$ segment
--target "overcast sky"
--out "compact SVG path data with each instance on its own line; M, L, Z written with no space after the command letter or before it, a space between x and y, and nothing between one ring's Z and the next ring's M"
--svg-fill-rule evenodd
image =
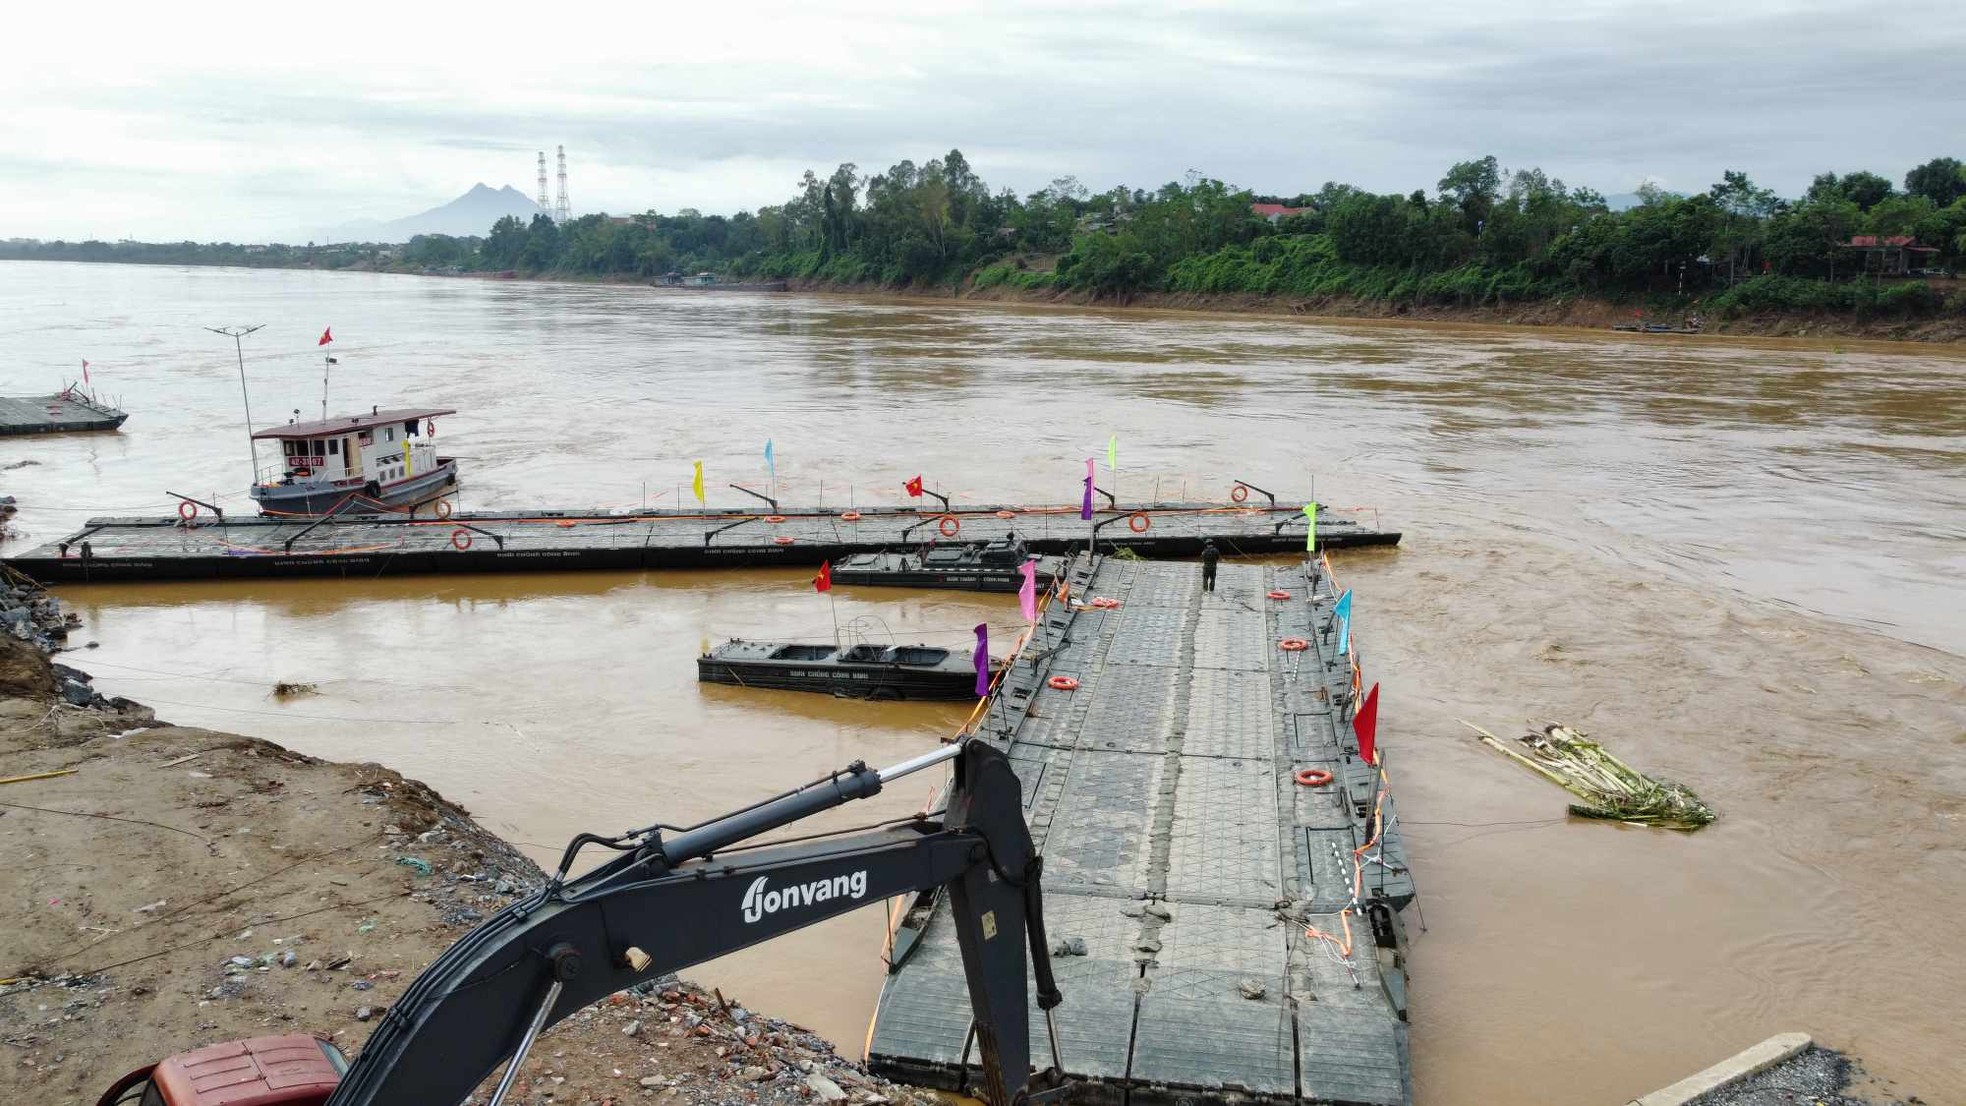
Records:
M478 181L534 192L535 152L566 145L574 211L734 211L786 200L803 170L852 161L868 172L961 148L987 183L1026 193L1068 173L1094 188L1159 185L1193 168L1263 193L1294 194L1333 179L1387 192L1431 188L1449 163L1486 154L1615 194L1649 177L1674 190L1701 190L1729 167L1792 195L1817 171L1869 169L1893 178L1937 154L1966 155L1966 4L1959 0L1378 0L1360 3L1235 0L1216 4L836 2L445 4L442 16L413 3L269 4L27 3L10 10L0 87L0 236L255 240L358 218L396 218L446 201Z

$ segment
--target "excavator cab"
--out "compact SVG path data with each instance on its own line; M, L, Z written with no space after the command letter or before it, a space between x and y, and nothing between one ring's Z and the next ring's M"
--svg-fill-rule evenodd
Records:
M125 1076L99 1098L96 1106L323 1106L348 1068L348 1060L331 1041L303 1034L250 1038L179 1054Z

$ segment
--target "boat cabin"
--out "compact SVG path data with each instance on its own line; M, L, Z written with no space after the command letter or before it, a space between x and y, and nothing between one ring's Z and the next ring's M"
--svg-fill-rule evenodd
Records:
M373 407L371 413L274 427L252 434L255 440L278 440L282 451L278 464L261 470L256 481L262 485L286 483L301 480L359 486L373 481L381 487L438 468L434 418L456 413L453 409L421 408L382 410Z

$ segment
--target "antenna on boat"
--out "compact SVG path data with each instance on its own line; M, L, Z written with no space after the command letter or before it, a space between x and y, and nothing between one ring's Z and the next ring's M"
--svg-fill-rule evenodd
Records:
M205 327L210 332L234 338L248 435L249 453L252 463L249 472L254 483L258 480L256 444L253 434L253 423L243 364L242 338L263 328L264 323L251 326L241 326L216 328Z

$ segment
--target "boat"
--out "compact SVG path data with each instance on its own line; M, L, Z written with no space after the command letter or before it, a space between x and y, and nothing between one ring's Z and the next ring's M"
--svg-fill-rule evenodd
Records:
M832 566L832 581L846 584L1004 592L1017 592L1023 583L1022 565L1034 558L1038 563L1035 575L1038 588L1048 587L1063 573L1067 558L1059 556L1033 557L1023 541L1012 535L1003 539L962 545L932 545L919 552L881 552L857 554L835 561Z
M1705 321L1699 316L1689 316L1679 325L1641 320L1614 324L1611 329L1622 332L1658 334L1677 334L1690 335L1702 333Z
M923 645L891 646L865 642L842 648L836 645L753 641L735 638L698 656L698 681L771 689L826 693L841 697L878 700L958 700L975 698L976 671L970 653ZM993 673L1003 662L992 660Z
M21 397L0 397L0 435L84 431L110 431L118 429L128 418L127 413L109 404L76 383L53 395Z
M437 455L434 418L455 413L452 409L419 407L381 410L302 423L295 422L253 433L252 439L280 441L281 462L259 472L250 493L262 514L284 516L374 512L385 509L411 508L447 494L457 483L456 459Z

